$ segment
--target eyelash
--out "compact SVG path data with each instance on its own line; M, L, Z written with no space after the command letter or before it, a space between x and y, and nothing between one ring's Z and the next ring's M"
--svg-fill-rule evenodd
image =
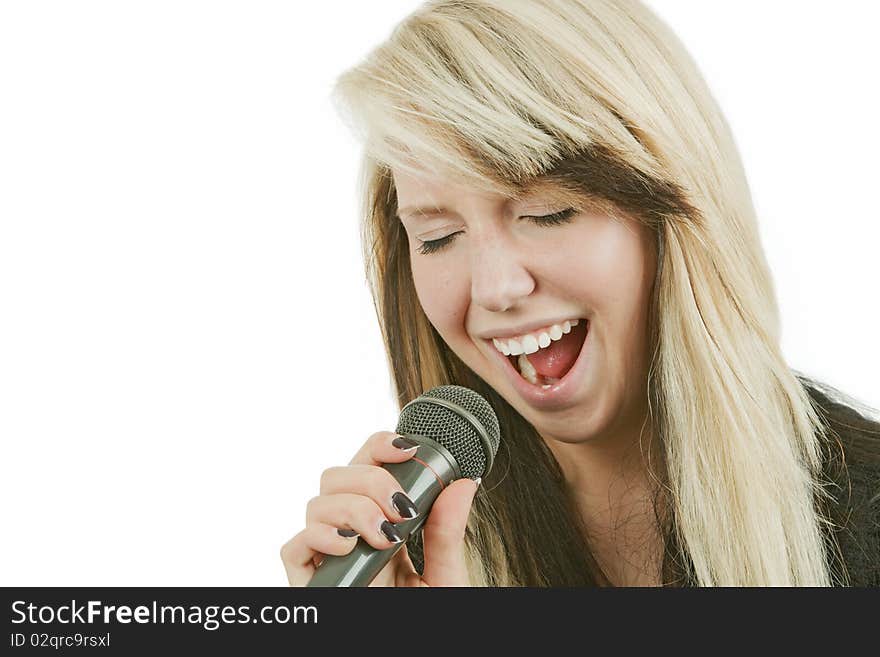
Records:
M527 217L534 223L541 226L546 226L561 225L569 222L572 217L577 212L573 207L553 214L533 217ZM427 255L435 253L441 250L453 241L454 239L461 231L458 231L442 238L435 240L423 241L417 252L423 255Z

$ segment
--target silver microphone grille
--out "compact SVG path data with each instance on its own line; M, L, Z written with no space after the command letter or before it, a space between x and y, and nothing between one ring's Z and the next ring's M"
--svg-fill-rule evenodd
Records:
M485 476L491 469L500 441L500 430L497 416L485 398L471 389L454 385L445 385L433 388L410 402L402 409L396 431L402 434L420 434L432 439L448 450L457 461L463 477L475 478Z

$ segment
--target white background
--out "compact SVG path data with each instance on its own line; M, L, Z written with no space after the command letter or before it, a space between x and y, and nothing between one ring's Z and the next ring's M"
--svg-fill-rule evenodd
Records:
M396 425L390 382L360 257L356 189L359 149L329 102L334 78L381 41L417 2L4 2L0 7L0 492L0 585L285 585L278 550L304 523L304 509L325 467L344 464L370 433ZM655 0L650 3L690 48L721 104L743 153L782 310L785 352L790 364L876 406L880 401L877 373L878 187L877 10L872 3L714 2Z

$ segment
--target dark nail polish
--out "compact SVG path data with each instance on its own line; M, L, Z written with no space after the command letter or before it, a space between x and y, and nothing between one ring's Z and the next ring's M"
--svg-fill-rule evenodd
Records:
M400 515L407 519L412 519L419 515L419 511L412 501L404 494L400 492L396 492L392 497L392 503L394 507Z
M409 450L413 448L418 446L418 443L408 438L402 436L398 436L392 441L392 445L402 450Z
M388 540L394 543L399 543L404 540L394 525L386 520L380 526L380 531Z
M354 538L359 536L358 532L354 530L350 529L341 529L341 528L336 531L341 537L350 538Z

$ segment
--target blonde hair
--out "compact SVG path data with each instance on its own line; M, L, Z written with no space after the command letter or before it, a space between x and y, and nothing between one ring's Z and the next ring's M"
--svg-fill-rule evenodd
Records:
M366 265L400 405L434 385L457 383L478 389L499 409L508 457L478 496L468 533L475 583L545 585L604 581L585 545L572 534L564 561L580 561L588 575L576 580L561 580L567 564L537 563L538 532L567 524L580 529L554 462L532 427L454 356L422 313L411 279L405 236L397 220L391 169L429 169L478 187L512 195L535 179L614 212L624 210L649 226L657 235L658 267L652 312L653 359L644 392L663 455L658 496L666 501L667 561L682 582L703 585L826 585L845 581L846 575L828 566L836 546L825 531L824 505L830 502L821 470L826 433L805 389L783 359L779 344L779 318L770 272L762 250L746 179L730 130L693 61L672 31L643 5L633 0L439 0L427 3L399 24L387 40L338 80L335 96L364 141L364 240ZM543 528L534 511L529 522L513 508L543 494L559 508ZM532 481L526 492L515 464L524 458L539 461L545 482Z

